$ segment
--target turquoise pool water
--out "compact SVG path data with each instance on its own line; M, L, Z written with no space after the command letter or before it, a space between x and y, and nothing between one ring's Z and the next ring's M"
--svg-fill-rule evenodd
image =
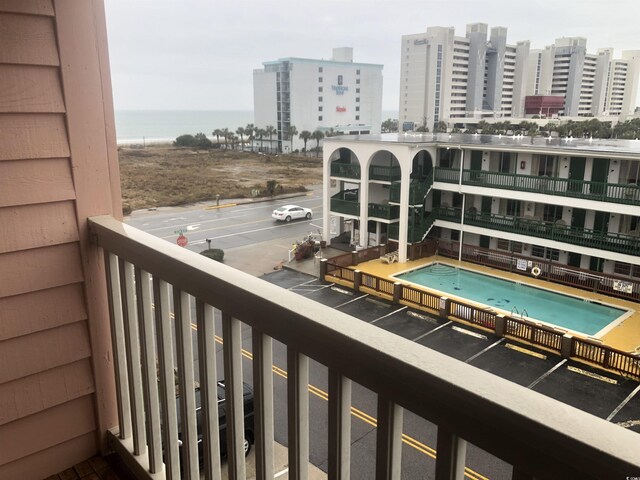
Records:
M497 308L509 312L518 312L530 318L589 335L593 335L624 314L626 310L615 308L600 304L587 302L580 299L470 271L436 263L419 269L395 276L396 278Z

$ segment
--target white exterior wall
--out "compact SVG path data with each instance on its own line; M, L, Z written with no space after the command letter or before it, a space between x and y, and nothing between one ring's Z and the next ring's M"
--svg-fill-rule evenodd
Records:
M267 72L255 70L253 78L254 94L254 117L255 125L263 128L269 125L275 126L277 123L277 103L276 80L276 72Z
M365 130L371 133L379 133L381 129L382 103L382 65L369 64L341 61L288 58L279 61L289 63L290 111L290 125L295 126L298 132L333 129L342 131ZM254 74L254 105L256 126L263 128L268 125L277 126L277 92L276 73L257 70ZM293 150L303 148L304 143L297 134L293 141ZM315 140L309 140L307 148L315 147ZM285 139L283 146L288 150L291 142ZM339 55L351 49L336 49ZM338 85L338 75L342 75L342 85ZM331 87L340 87L341 95ZM338 111L336 107L345 108L347 111Z

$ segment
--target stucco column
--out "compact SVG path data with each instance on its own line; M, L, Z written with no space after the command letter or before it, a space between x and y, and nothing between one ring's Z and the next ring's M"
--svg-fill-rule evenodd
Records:
M365 249L368 245L368 238L369 234L368 229L368 223L369 173L369 165L372 159L370 158L361 165L361 171L359 193L360 210L359 215L360 220L359 231L359 245Z
M323 220L322 224L323 228L323 240L330 242L331 239L330 224L330 157L333 149L326 145L323 149L323 183L322 194L323 216Z
M400 204L399 241L399 262L403 263L407 261L407 241L408 231L409 209L410 178L411 170L411 164L401 160L401 181Z

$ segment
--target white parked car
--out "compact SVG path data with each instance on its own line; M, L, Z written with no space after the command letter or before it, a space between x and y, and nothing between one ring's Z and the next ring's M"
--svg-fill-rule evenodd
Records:
M312 219L312 211L311 209L298 206L294 205L285 205L274 210L272 214L272 218L276 220L281 221L290 222L291 220L304 218L308 219Z

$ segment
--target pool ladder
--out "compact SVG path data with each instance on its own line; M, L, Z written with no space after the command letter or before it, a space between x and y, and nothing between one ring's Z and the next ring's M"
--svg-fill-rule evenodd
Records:
M511 311L511 315L514 316L514 312L519 316L522 318L524 318L526 313L527 318L529 315L527 310L523 308L522 312L519 312L516 306L513 306Z

